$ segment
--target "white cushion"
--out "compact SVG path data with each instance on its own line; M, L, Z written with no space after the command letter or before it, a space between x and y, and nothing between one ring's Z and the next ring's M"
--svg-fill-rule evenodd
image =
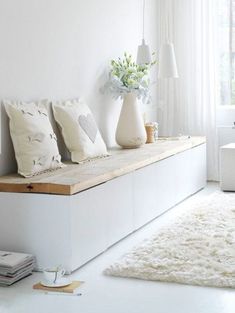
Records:
M53 108L54 116L57 122L61 128L63 137L66 145L68 149L71 153L71 157L72 161L78 163L86 161L93 158L102 157L108 155L106 146L100 133L94 118L89 108L83 101L75 99L62 102L57 102L53 103Z
M30 177L34 175L48 170L52 170L64 166L61 162L61 157L58 150L56 134L55 136L50 122L48 116L47 108L48 104L47 100L36 102L27 103L18 101L9 101L4 101L5 108L10 120L10 132L15 152L15 155L18 167L18 173L26 177Z

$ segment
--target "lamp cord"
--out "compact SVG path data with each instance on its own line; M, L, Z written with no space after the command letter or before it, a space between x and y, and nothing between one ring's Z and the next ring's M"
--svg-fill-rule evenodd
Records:
M170 18L170 5L168 0L166 0L166 10L165 14L166 28L166 41L169 42L170 33L169 29L170 27L169 23L171 22L169 22Z
M143 0L143 28L142 39L144 39L145 35L145 0Z

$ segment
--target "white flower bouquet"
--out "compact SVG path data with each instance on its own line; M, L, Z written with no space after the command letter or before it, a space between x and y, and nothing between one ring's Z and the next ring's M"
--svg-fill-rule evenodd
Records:
M136 94L137 98L147 102L149 101L149 87L150 85L149 72L151 68L156 62L155 60L149 64L137 65L133 60L131 55L128 55L125 51L123 60L119 57L117 61L113 60L111 62L111 69L109 75L109 79L102 89L102 92L106 92L112 94L115 99L121 98L127 93L132 93Z

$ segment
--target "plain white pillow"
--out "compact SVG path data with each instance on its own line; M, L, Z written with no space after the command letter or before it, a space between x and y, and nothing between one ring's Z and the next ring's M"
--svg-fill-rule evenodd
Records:
M49 120L47 108L48 106L48 101L46 100L28 103L20 101L13 101L5 100L4 103L5 108L10 120L10 132L13 143L18 169L18 173L25 177L29 177L50 170L54 170L63 166L57 144L57 138L53 130Z
M73 162L80 163L91 159L100 157L104 157L108 155L107 149L103 139L100 133L92 113L88 106L81 100L77 99L73 99L75 100L59 101L55 102L52 104L54 116L62 131L62 134L66 145L71 154L71 159Z

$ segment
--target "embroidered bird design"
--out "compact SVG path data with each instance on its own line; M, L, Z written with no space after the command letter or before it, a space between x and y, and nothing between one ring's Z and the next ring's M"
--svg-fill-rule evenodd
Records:
M55 133L50 133L50 138L56 141L57 141L57 137L56 137Z
M38 110L39 115L41 115L48 116L45 110L41 109Z
M60 155L57 155L52 157L52 162L55 163L53 162L57 163L60 163Z
M42 166L46 163L47 157L45 156L41 156L43 157L39 157L33 160L33 164L36 166L37 165L38 166Z
M27 115L34 116L34 114L29 111L27 111L23 109L21 110L22 114Z
M29 134L28 139L30 143L37 142L42 142L45 136L41 133L35 133L37 134L30 135Z

